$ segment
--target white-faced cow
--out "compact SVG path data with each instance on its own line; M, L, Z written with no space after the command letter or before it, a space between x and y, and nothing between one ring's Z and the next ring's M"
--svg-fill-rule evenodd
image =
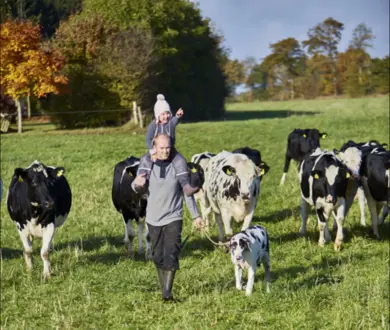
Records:
M300 231L301 235L306 235L306 227L309 210L311 205L315 207L317 216L320 236L319 237L319 245L324 246L325 242L330 240L330 236L327 222L329 217L333 212L336 214L337 228L337 233L334 246L335 250L340 250L343 240L343 223L345 215L346 194L347 190L348 180L351 175L349 171L332 152L322 151L319 147L315 152L308 157L302 162L300 170L300 180L302 203L302 225Z
M354 141L350 140L341 147L339 151L335 149L334 150L338 157L348 168L351 172L352 176L349 181L346 204L346 213L349 210L353 202L355 194L357 193L361 215L361 223L364 227L366 225L365 210L365 201L366 199L361 180L361 167L367 155L374 150L379 151L387 151L384 148L387 144L380 144L377 140L372 140L367 142L355 143ZM386 205L379 221L381 224L388 213L388 209Z
M225 235L231 237L233 233L231 225L231 219L233 218L238 222L243 222L242 230L245 230L250 225L257 203L257 199L260 192L260 177L266 174L269 168L264 162L258 168L246 155L231 153L224 150L218 154L209 160L205 173L205 196L207 213L213 210L218 227L219 235L219 240L223 242Z
M28 168L16 168L9 187L7 199L7 207L11 218L16 225L23 244L25 260L28 269L32 269L32 237L42 237L41 257L43 261L43 274L45 278L50 277L50 270L49 251L54 234L56 228L63 225L70 211L72 199L71 190L65 177L63 167L53 167L47 166L35 160Z
M190 166L191 171L193 171L192 167L199 166L202 170L198 172L203 183L201 187L198 192L194 194L194 197L197 202L199 202L200 207L202 216L205 222L205 226L204 228L206 232L209 231L209 212L207 212L207 203L205 199L205 195L204 184L205 179L204 174L206 170L208 163L211 158L216 155L207 151L199 154L194 154L191 158Z
M145 224L145 220L147 201L139 194L133 191L131 184L135 178L140 160L135 157L131 156L115 165L112 190L112 201L117 211L122 214L125 226L125 235L124 237L125 247L129 256L134 257L133 242L135 235L132 220L136 221L138 229L138 253L143 254L143 233L144 233L146 244L145 259L149 259L151 251L147 228Z
M297 161L298 165L298 170L302 162L305 158L311 154L318 148L320 148L320 139L327 138L327 132L320 133L318 129L295 129L288 135L287 148L285 158L284 172L280 181L280 185L284 184L291 160Z

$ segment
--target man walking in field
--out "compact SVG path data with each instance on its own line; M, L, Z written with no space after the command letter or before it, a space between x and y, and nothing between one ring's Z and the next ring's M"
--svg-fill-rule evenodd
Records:
M173 300L172 289L175 273L179 268L179 257L181 240L183 213L183 189L179 181L175 168L172 163L176 157L182 156L172 147L169 136L164 134L158 134L154 139L154 146L156 153L156 159L147 180L144 173L137 172L137 176L132 185L133 190L139 193L144 193L148 191L148 201L146 213L146 220L152 245L152 257L157 269L162 291L162 297L164 301ZM187 205L194 219L195 226L199 228L203 225L194 200L185 195ZM140 160L139 168L141 170L145 155Z

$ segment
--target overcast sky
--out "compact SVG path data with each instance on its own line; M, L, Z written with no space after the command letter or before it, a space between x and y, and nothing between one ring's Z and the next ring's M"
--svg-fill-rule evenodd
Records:
M382 57L389 54L389 0L199 0L194 2L198 2L203 16L210 18L218 30L224 34L227 46L231 49L231 57L241 60L249 56L253 56L258 60L269 54L269 44L288 37L295 37L299 42L306 39L308 30L328 17L332 17L345 25L338 51L344 51L352 37L352 31L358 24L363 22L372 29L376 38L373 43L374 47L369 52L372 57Z

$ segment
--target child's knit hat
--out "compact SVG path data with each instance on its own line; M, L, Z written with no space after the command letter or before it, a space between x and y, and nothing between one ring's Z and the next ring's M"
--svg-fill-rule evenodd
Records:
M154 114L157 121L158 119L160 114L164 112L169 112L172 117L172 114L170 108L170 107L163 94L158 94L157 97L157 101L154 106Z

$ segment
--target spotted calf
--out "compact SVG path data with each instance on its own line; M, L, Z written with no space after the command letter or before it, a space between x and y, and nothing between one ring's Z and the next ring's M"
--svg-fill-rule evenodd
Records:
M262 263L265 270L266 291L270 292L270 254L268 233L264 227L258 225L254 225L247 228L247 229L236 234L231 238L228 244L231 256L231 260L234 265L235 273L236 287L238 290L242 290L242 273L243 269L248 269L248 279L246 287L246 295L248 296L252 294L256 270L258 266Z

